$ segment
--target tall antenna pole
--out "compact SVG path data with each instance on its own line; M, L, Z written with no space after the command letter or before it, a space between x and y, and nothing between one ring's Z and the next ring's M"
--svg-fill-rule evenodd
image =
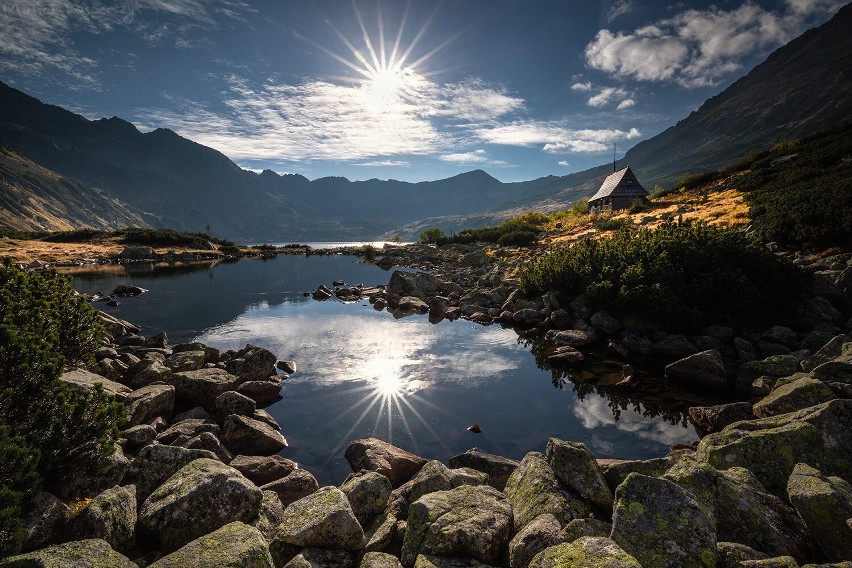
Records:
M617 172L616 171L616 149L617 143L614 142L613 161L613 173Z

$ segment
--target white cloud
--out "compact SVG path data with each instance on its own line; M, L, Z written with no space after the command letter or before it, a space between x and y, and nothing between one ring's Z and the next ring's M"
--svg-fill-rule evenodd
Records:
M485 85L481 79L470 79L462 83L443 85L432 84L432 113L441 116L448 116L458 119L473 121L481 121L496 118L522 109L524 105L523 99L510 96L503 87L493 87Z
M641 136L637 128L632 128L628 131L613 129L605 129L595 130L591 129L575 130L560 121L517 121L506 124L493 126L476 130L476 135L483 141L495 144L526 147L540 146L547 153L564 153L568 152L591 153L606 151L611 143L615 141L635 138Z
M627 14L632 11L634 6L632 0L617 0L610 8L607 14L607 18L608 22L612 22L619 17Z
M374 161L359 163L353 164L357 166L370 167L409 167L411 166L410 162L402 160L378 160Z
M607 105L615 100L622 99L622 100L627 97L627 93L623 88L615 87L607 87L602 89L598 94L594 95L588 99L587 104L592 107L599 108Z
M687 10L628 33L600 30L584 50L588 66L617 76L648 81L674 81L686 87L696 87L716 84L725 76L740 69L744 58L782 45L803 31L815 15L833 12L844 3L839 0L787 0L787 8L783 12L766 10L759 5L748 2L731 11L712 6L705 10Z
M631 108L636 105L635 104L635 100L633 99L628 98L628 99L623 100L618 104L617 109L618 110L625 110Z
M499 160L494 160L489 157L484 149L478 149L473 151L464 153L452 153L439 156L440 161L450 162L461 165L470 165L475 164L480 165L505 166L509 165L505 161Z
M584 92L591 91L593 87L592 87L592 82L588 81L584 83L578 82L571 85L571 90L575 91Z
M558 162L558 165L565 167L571 166L569 162L565 160L562 160Z

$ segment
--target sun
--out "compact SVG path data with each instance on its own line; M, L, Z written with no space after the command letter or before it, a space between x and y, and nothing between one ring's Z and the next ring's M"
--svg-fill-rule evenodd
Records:
M386 66L381 66L370 69L369 76L363 85L365 99L370 108L379 111L386 110L400 101L407 87L407 75L411 74L409 70Z

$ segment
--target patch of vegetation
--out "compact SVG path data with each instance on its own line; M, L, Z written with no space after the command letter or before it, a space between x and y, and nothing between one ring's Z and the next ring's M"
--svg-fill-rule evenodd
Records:
M71 389L58 379L66 363L88 362L101 343L102 329L97 313L86 300L71 289L67 279L55 273L39 274L19 270L7 259L0 266L0 488L0 553L13 554L20 545L20 503L28 495L38 490L44 482L51 488L59 484L68 476L96 471L107 457L113 453L119 425L125 418L123 406L99 388L84 392Z
M437 243L439 239L447 238L442 228L437 227L433 227L422 232L419 236L420 242L428 244L433 244Z
M531 296L553 290L571 297L584 293L594 309L607 309L616 316L637 318L644 322L673 331L695 332L712 323L749 327L758 327L779 321L794 314L797 303L806 288L809 277L796 267L749 241L741 232L690 222L677 223L667 222L658 228L635 230L624 227L608 238L584 238L571 247L562 248L536 259L521 270L521 285L523 292Z
M616 231L620 229L632 227L632 223L630 219L623 217L615 218L604 216L597 216L593 222L593 226L599 231L605 232L610 231Z
M48 233L39 239L47 242L70 243L78 243L89 242L102 239L110 233L98 230L89 228L70 231L64 231Z
M169 229L132 228L119 229L112 234L119 236L122 243L134 245L163 246L170 246L190 248L207 248L207 243L211 242L219 246L232 247L237 246L231 241L222 239L203 233L197 232L193 233L181 232Z

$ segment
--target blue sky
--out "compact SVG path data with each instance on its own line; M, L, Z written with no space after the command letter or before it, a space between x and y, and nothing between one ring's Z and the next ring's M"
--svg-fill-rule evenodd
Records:
M223 152L242 167L300 173L312 179L332 175L358 179L432 180L479 168L504 181L520 181L552 174L563 175L610 161L614 142L619 154L672 125L746 73L779 46L830 17L846 0L743 0L645 2L637 0L428 0L400 1L354 0L0 0L0 80L40 98L94 118L120 116L144 130L164 127Z

